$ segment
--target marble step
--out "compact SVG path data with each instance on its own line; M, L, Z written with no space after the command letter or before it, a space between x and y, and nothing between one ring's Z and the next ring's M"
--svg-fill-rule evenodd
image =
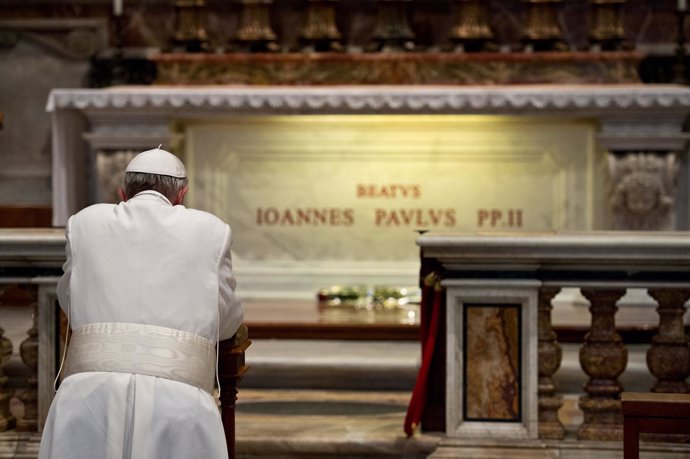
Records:
M380 390L392 390L409 391L413 388L420 359L420 344L410 341L287 340L252 340L252 344L246 352L246 361L249 369L241 383L241 387L258 388Z
M250 368L242 382L240 387L274 389L383 390L412 391L420 362L420 346L418 342L404 341L286 340L253 340L251 347L247 350L246 361ZM563 365L553 377L561 393L581 394L588 377L579 368L579 344L563 344ZM626 391L649 391L654 381L646 366L646 345L630 345L628 349L628 367L619 379Z
M240 389L236 409L236 439L237 459L305 459L309 458L388 459L398 458L417 459L425 458L434 451L441 437L437 434L419 434L408 440L403 431L403 424L410 392L384 391L286 390Z

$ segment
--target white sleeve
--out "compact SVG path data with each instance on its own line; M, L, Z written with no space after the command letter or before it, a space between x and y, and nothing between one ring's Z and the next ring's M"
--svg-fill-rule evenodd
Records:
M60 279L57 285L57 294L60 305L65 314L69 317L70 301L70 282L72 271L72 261L70 235L70 225L72 221L71 216L65 227L66 247L65 245L66 260L62 267L63 271L63 275Z
M231 338L235 333L244 320L244 316L243 307L239 297L235 291L236 287L236 281L232 273L231 245L232 241L232 236L230 227L226 225L226 235L218 272L219 296L219 314L220 318L219 339L223 340Z

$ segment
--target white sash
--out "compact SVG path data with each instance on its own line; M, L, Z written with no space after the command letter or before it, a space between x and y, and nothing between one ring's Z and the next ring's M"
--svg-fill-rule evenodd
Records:
M157 326L126 323L94 323L77 328L70 339L65 366L64 377L83 372L115 372L132 373L160 377L185 383L199 388L212 394L213 390L216 359L216 348L214 342L193 333Z

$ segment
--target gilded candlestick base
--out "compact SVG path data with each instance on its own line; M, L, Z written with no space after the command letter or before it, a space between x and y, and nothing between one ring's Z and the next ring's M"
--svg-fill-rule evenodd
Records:
M208 36L203 23L203 10L205 6L204 0L177 0L175 4L175 34L172 43L172 49L180 49L187 52L191 52L210 51L210 45Z
M376 26L372 37L373 43L369 48L370 51L412 51L415 47L414 41L415 35L409 24L409 14L408 7L412 0L377 0L378 8Z
M499 48L492 42L494 35L489 24L489 7L486 1L479 0L459 0L458 23L452 30L450 38L454 45L455 51L466 52L496 51Z
M560 24L558 20L558 10L562 3L562 0L522 0L525 7L525 21L524 32L522 41L527 51L566 51L568 47L563 39L563 35Z
M307 8L307 13L306 24L301 33L300 40L303 46L303 51L314 51L318 52L337 51L341 51L344 49L341 43L342 36L337 27L335 19L335 4L338 0L309 0Z
M589 0L590 6L590 27L589 40L591 45L604 51L629 50L633 48L631 44L626 40L623 26L622 15L622 8L627 0Z
M240 18L240 25L235 40L235 46L241 50L252 52L278 52L280 48L276 42L277 37L270 25L270 10L273 0L240 0L242 7Z

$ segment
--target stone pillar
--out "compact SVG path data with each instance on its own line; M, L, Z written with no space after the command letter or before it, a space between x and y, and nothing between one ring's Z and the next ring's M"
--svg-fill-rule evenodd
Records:
M8 380L2 369L11 357L13 348L11 341L8 338L4 337L4 329L0 327L0 431L5 431L13 428L16 424L16 420L9 410L9 402L12 396L11 391L6 390L4 387ZM5 286L0 286L0 295L1 297L5 290Z
M690 373L690 350L684 328L683 319L685 311L685 304L690 298L690 289L648 289L649 295L657 301L659 305L657 309L659 316L659 332L653 337L651 346L647 353L647 364L650 372L658 379L652 388L652 392L675 393L690 393L690 387L686 381Z
M29 386L18 393L17 397L21 400L24 406L24 417L17 422L17 430L21 432L34 432L38 430L38 394L37 390L38 384L38 345L39 347L37 320L38 308L38 296L36 291L32 287L31 294L31 302L33 307L32 326L27 332L28 336L20 345L20 354L23 362L30 369L31 373L27 381Z
M618 376L623 372L627 364L627 350L615 328L615 314L617 310L616 302L625 294L625 289L615 289L582 289L582 294L589 300L592 319L590 330L585 337L585 342L580 351L580 363L583 370L590 378L584 388L586 394L580 398L579 405L584 415L584 420L578 431L578 438L582 440L607 441L622 441L623 436L620 394L623 389L618 380Z
M679 167L677 157L675 153L658 154L647 152L633 152L625 154L610 154L609 159L609 170L612 182L612 194L610 202L613 219L613 230L675 230L675 216L674 211L676 191L676 181Z
M556 394L556 388L552 379L553 374L557 371L561 364L562 358L562 350L557 340L557 334L553 331L551 319L552 300L560 290L560 288L543 288L539 291L538 324L538 334L539 338L538 349L538 370L539 374L538 387L539 425L539 438L562 439L565 433L564 428L558 419L557 413L563 403L562 396Z

